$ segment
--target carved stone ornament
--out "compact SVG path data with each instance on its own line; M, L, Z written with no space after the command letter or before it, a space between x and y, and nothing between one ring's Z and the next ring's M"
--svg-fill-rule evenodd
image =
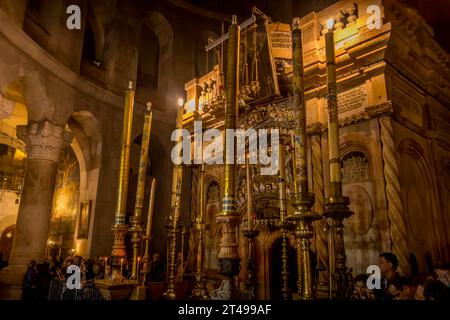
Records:
M17 127L17 134L19 138L25 142L27 155L28 159L39 159L48 160L56 162L58 161L60 152L65 146L69 145L73 137L72 133L64 130L64 128L57 126L47 121L39 123L31 123L30 125Z

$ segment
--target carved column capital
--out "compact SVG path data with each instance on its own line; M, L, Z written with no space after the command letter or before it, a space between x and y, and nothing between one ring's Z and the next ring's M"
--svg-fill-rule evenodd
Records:
M19 138L25 142L28 159L39 159L48 160L56 162L58 161L60 152L63 148L70 144L73 137L72 133L65 131L64 127L57 126L47 121L38 123L34 123L24 126L17 126L17 134Z

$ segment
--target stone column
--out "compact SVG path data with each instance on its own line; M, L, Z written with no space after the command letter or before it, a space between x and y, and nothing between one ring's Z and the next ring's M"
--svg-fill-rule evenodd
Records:
M386 182L386 192L388 207L388 214L390 222L389 233L390 231L392 252L397 256L399 264L398 271L409 276L409 252L407 243L407 230L404 215L400 182L400 174L398 165L396 159L396 150L394 140L394 131L391 116L384 116L379 119L382 145L382 154L384 170L384 174Z
M325 202L323 176L322 153L321 139L320 132L311 137L312 158L313 168L313 180L315 199L315 207L314 205L315 212L322 214L325 209L324 203ZM328 267L329 263L328 250L327 223L325 219L315 222L315 231L316 247L318 262L320 261L325 269L324 271L319 273L319 284L328 283Z
M26 143L27 156L23 192L18 215L14 240L8 267L0 273L0 284L9 288L0 290L0 298L20 298L22 278L31 259L41 263L46 257L46 250L49 226L51 215L59 155L61 150L71 142L71 134L62 128L47 121L39 123L33 123L27 126L18 126L18 137Z

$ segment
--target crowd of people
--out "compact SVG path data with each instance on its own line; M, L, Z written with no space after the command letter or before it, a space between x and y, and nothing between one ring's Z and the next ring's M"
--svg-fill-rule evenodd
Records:
M60 256L53 258L48 258L43 262L38 264L33 259L30 263L24 275L23 282L23 300L45 300L48 298L51 282L55 279L65 282L71 274L67 272L67 268L71 265L77 265L80 269L81 281L82 287L92 285L95 279L103 279L107 270L106 265L106 259L100 259L96 258L90 259L84 259L80 256L68 257L64 259Z
M369 275L365 274L360 274L354 278L354 291L352 297L353 300L379 300L383 301L396 300L427 300L450 301L450 262L440 262L436 264L432 273L424 273L411 277L402 276L397 272L398 264L398 258L392 253L386 252L379 255L379 265L382 278L379 283L380 287L376 289L376 284L374 283L375 288L369 288L372 279L369 279Z
M23 292L23 300L48 300L52 283L56 282L65 283L73 273L68 272L68 267L72 265L79 267L80 271L80 280L81 288L93 288L95 280L110 279L113 275L111 268L107 263L108 257L85 259L79 256L68 257L64 259L59 256L54 258L50 257L43 262L38 264L33 259L30 263L24 275L22 284ZM151 262L150 277L153 281L162 281L163 268L159 253L155 253ZM123 278L129 278L131 274L131 270L132 266L130 261L125 261L121 269Z
M398 259L393 253L387 252L379 255L379 265L381 276L378 289L374 279L370 279L368 274L359 274L353 280L354 288L351 300L379 300L383 301L396 300L427 300L450 301L450 262L437 262L433 273L425 273L410 277L402 276L397 272L398 264ZM64 284L71 274L66 271L71 264L80 267L81 283L82 288L88 288L93 286L96 279L106 279L112 276L111 269L107 264L107 258L100 258L84 259L78 256L63 258L59 257L51 258L39 264L31 260L23 279L23 300L45 300L49 298L49 293L52 281L57 280ZM149 276L154 281L163 281L164 268L159 253L154 253ZM128 262L123 265L122 274L123 278L129 278L131 273L131 264Z

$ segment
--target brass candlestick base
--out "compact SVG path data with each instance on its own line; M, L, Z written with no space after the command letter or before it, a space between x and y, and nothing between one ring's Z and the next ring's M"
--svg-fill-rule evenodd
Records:
M350 297L353 291L353 282L350 269L349 271L346 266L346 257L343 234L343 219L350 217L353 213L348 209L349 201L349 197L338 196L336 197L330 197L326 199L324 216L333 219L334 225L335 247L336 267L333 275L336 295L336 298L340 300Z
M126 250L125 243L124 239L128 229L127 225L122 224L120 225L116 225L111 228L114 234L114 241L111 254L111 260L110 265L115 269L120 268L121 264L126 258Z
M220 244L219 261L219 272L226 277L231 278L239 274L240 261L238 251L238 246L236 236L236 227L240 221L240 217L234 214L230 214L226 215L219 215L216 219L217 222L222 224L222 239Z
M241 219L235 214L232 213L227 215L219 215L216 219L217 222L222 224L222 239L220 244L219 259L219 273L227 278L222 281L223 291L222 295L228 299L236 299L239 295L237 288L235 288L234 279L239 273L241 259L239 257L238 246L236 236L236 227ZM211 298L214 299L212 294Z
M249 253L248 251L247 268L247 278L245 284L246 290L246 294L250 300L253 300L256 295L255 293L257 285L256 272L256 267L254 257L254 239L259 235L260 231L258 230L246 230L242 233L248 240L248 247Z
M299 283L298 283L301 294L302 300L310 300L314 299L313 284L313 280L314 274L311 265L310 249L311 241L310 241L314 234L312 224L313 222L322 218L319 214L312 212L310 208L314 205L314 194L310 193L297 193L295 197L293 204L296 209L295 213L287 217L288 220L295 222L296 227L295 232L298 248L297 249L298 254L301 254L301 266L299 266Z

